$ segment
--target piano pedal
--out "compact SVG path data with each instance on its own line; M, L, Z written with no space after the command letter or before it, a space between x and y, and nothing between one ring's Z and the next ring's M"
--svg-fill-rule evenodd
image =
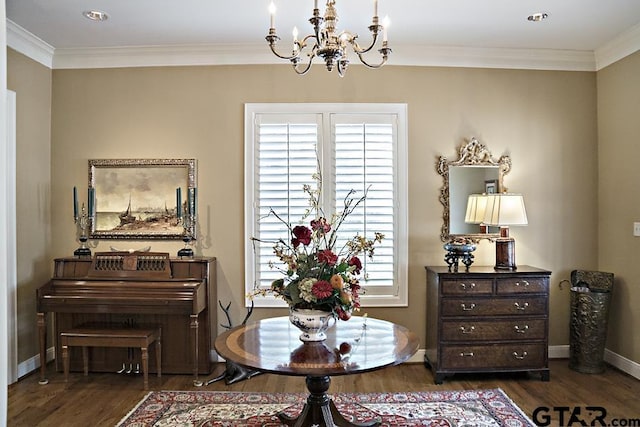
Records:
M124 373L126 369L125 364L124 362L122 365L122 368L115 373L121 374Z
M140 374L140 365L138 362L136 365L136 368L134 372L136 374Z
M131 374L131 373L133 369L133 364L131 364L130 363L129 368L126 372L127 374Z

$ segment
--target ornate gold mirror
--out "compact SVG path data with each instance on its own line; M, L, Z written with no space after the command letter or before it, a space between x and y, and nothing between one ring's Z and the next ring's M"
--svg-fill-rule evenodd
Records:
M460 240L477 242L481 239L493 239L499 237L499 230L490 228L485 232L481 232L480 224L465 221L465 215L469 221L467 213L467 203L471 194L495 193L506 192L503 182L504 176L511 170L511 158L505 155L496 160L486 146L473 137L470 141L462 144L458 151L458 159L449 162L446 157L440 156L437 163L437 170L443 179L443 186L441 190L439 199L443 206L443 224L441 230L441 241Z

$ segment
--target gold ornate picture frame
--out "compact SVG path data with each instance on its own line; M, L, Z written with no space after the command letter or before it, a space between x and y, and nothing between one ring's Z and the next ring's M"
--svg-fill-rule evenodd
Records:
M491 169L495 170L497 177L491 180L492 184L488 188L485 181L481 183L486 193L492 190L497 193L508 190L504 185L504 177L511 169L512 165L511 158L507 155L503 155L498 159L494 158L490 150L476 138L472 136L470 140L462 143L458 149L458 159L450 160L443 156L439 156L436 165L436 170L443 179L443 185L440 190L439 200L443 206L443 223L441 229L441 240L445 242L457 239L477 242L481 239L493 239L499 237L499 233L464 233L452 232L452 218L461 216L464 220L464 211L462 207L457 211L458 215L452 215L452 206L451 199L463 200L465 207L468 195L465 190L460 195L457 188L451 188L450 174L455 170L460 171L464 170Z
M95 216L91 223L90 239L169 240L181 240L185 230L182 222L177 214L180 202L178 194L188 194L196 188L197 178L196 159L91 159L89 163L89 187L95 190ZM189 232L195 235L195 224L188 224Z

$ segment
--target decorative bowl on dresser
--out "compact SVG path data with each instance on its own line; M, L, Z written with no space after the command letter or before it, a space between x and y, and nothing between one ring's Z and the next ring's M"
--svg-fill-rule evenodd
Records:
M548 307L550 271L528 266L520 266L515 270L496 270L492 267L472 266L467 272L450 272L447 266L427 266L427 327L425 363L432 370L435 383L440 385L446 376L454 373L531 371L540 373L542 381L548 381L550 376L548 361Z

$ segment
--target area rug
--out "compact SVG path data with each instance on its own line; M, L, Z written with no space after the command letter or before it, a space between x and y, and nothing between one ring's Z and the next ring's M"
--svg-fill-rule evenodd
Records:
M501 389L486 390L353 394L349 393L330 394L339 411L353 422L364 422L379 418L383 426L465 426L472 427L505 426L511 427L526 426L535 426ZM147 394L126 417L119 422L118 427L164 426L233 427L237 426L264 427L281 426L276 414L283 412L290 416L297 416L301 410L307 396L299 393L257 393L194 391L158 391Z

